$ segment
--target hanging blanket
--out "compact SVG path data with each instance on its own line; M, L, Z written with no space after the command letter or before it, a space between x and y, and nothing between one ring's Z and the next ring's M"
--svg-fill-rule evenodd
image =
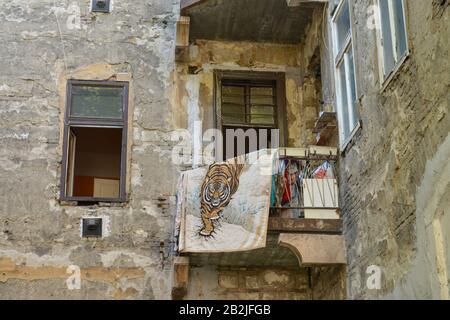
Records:
M176 225L176 234L179 252L222 252L245 251L265 247L269 212L273 169L278 167L278 153L274 150L261 150L220 163L215 163L206 167L183 172L180 178L178 193Z

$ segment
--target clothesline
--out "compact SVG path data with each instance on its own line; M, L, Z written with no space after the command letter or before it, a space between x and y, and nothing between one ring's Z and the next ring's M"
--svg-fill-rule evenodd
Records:
M335 179L336 176L335 163L331 161L317 160L297 160L290 158L280 160L278 170L273 176L272 182L271 205L272 208L280 208L293 209L292 216L300 219L302 213L299 208L304 207L304 192L307 191L310 197L314 198L314 194L309 194L312 190L304 190L303 179ZM325 208L325 199L324 197L325 191L321 192L319 191L318 196ZM331 185L327 187L331 191L333 187ZM326 184L331 184L328 180Z

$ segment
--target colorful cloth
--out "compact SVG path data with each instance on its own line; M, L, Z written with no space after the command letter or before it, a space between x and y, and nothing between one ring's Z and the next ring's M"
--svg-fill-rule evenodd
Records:
M278 153L274 150L261 150L250 154L229 160L223 163L215 163L208 167L195 169L182 173L178 193L177 224L179 228L176 232L178 236L178 252L222 252L245 251L265 247L266 241L272 184L272 176L278 165Z

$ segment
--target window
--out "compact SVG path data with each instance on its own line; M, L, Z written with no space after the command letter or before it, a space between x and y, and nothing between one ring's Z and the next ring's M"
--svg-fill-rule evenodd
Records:
M404 4L404 0L378 0L378 4L380 17L380 31L379 35L380 39L381 52L380 56L382 57L381 65L383 78L383 81L387 80L397 67L408 54L408 49L406 31Z
M128 82L111 82L77 81L73 80L68 82L67 106L64 129L64 138L61 183L61 200L86 201L125 202L125 182L127 138Z
M332 15L334 14L337 7L340 1L341 0L329 0L328 4L329 2L330 14Z
M258 73L216 71L216 116L217 128L221 130L223 135L223 160L242 154L262 149L280 146L280 140L284 145L285 97L285 79L284 74L280 73L256 72ZM239 131L245 135L245 142L240 142L238 135ZM230 142L234 138L233 148L225 148Z
M336 93L336 99L341 147L344 147L351 137L358 124L359 119L356 108L357 104L356 84L354 62L353 54L352 35L350 13L349 2L346 0L342 0L339 4L333 17L334 49L334 54Z

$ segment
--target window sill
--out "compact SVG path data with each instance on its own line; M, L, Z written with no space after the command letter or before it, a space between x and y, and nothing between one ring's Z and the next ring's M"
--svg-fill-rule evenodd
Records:
M340 152L341 156L345 157L346 154L351 148L354 144L356 140L356 136L360 131L362 128L362 122L360 119L357 124L348 138L340 147Z
M395 66L394 68L387 77L387 78L383 80L381 87L381 91L382 93L386 91L390 84L393 80L398 74L404 65L406 61L409 57L410 56L410 52L408 51L399 61Z
M89 206L110 207L125 207L128 203L128 201L124 199L97 198L79 197L61 197L59 200L59 204L62 206L79 206L77 207L85 206Z

